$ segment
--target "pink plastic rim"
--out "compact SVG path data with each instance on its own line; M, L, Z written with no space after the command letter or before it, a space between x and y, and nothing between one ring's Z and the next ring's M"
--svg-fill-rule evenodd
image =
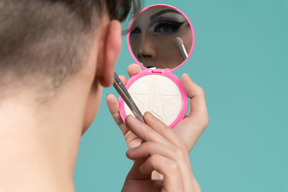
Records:
M173 74L169 72L164 72L160 74L156 74L151 71L153 70L146 69L148 70L144 70L133 76L129 79L125 85L126 89L128 90L132 84L140 78L147 75L162 75L167 77L173 81L178 87L181 94L182 102L182 106L180 112L177 117L168 127L172 128L180 121L186 116L188 105L188 101L187 94L181 82L178 78L178 77ZM120 115L123 121L125 122L125 119L127 115L124 108L124 103L125 103L121 96L120 98L119 96L119 107Z
M187 16L179 9L173 6L165 4L156 4L147 7L143 9L139 12L139 15L143 12L150 8L158 6L167 7L174 9L183 15L189 24L191 28L192 34L192 44L191 49L188 55L188 56L181 64L174 68L169 70L169 71L173 71L178 69L180 67L185 64L190 57L194 49L195 41L195 34L193 26L191 22ZM141 64L135 56L130 45L130 32L127 35L127 43L128 49L130 53L130 54L135 62L141 67L145 69L148 69L143 65ZM128 30L129 32L131 28L133 23L135 19L136 18L133 18L129 26ZM165 70L167 70L166 68Z

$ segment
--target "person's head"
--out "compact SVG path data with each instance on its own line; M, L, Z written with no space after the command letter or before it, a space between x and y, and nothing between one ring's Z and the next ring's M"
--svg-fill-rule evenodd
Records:
M143 12L134 20L130 30L130 45L135 57L146 67L169 68L175 68L183 62L183 59L179 51L175 42L175 38L178 37L182 38L187 51L189 53L191 49L192 45L192 32L191 27L185 17L179 12L175 9L170 7L164 6L155 6L149 8Z
M108 87L113 83L114 66L120 51L121 43L121 27L119 21L123 21L129 14L132 7L134 7L134 14L139 8L140 2L136 0L0 0L0 99L4 100L19 95L29 95L28 102L36 106L46 105L53 101L60 94L63 89L73 89L69 83L76 79L84 86L90 87L89 92L86 97L86 106L84 118L83 127L86 128L92 123L98 109L101 95L101 86Z

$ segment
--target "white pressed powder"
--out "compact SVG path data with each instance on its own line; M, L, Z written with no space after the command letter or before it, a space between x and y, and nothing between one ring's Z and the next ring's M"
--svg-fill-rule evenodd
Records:
M158 118L163 121L166 125L170 125L178 116L181 110L182 106L182 100L181 93L178 87L172 80L165 76L161 75L156 75L152 74L148 75L142 77L138 79L129 87L128 91L135 102L137 106L141 112L143 114L148 111L155 115ZM127 115L132 114L131 110L129 108L125 102L124 108Z

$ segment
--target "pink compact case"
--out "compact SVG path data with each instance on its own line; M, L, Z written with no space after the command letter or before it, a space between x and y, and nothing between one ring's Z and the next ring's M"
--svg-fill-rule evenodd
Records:
M162 4L156 4L148 7L142 10L132 21L129 27L129 32L127 35L127 41L129 52L138 65L144 69L144 70L133 76L128 80L125 86L142 114L148 111L164 122L167 125L172 128L187 115L188 101L187 94L179 78L171 72L182 66L188 59L192 53L195 42L195 38L193 26L186 15L181 11L173 6ZM133 115L131 111L122 98L120 96L119 101L119 110L121 116L124 122L127 115Z

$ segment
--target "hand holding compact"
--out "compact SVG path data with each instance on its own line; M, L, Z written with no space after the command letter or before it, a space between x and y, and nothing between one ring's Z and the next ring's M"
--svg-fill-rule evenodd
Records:
M173 129L172 129L185 144L186 146L187 152L190 152L201 135L207 126L209 121L205 98L204 90L192 81L187 74L184 74L181 79L184 87L190 100L190 112L187 117L186 117L175 125ZM127 128L120 115L118 102L115 96L111 94L106 97L108 107L115 121L120 128L125 138L128 148L134 148L139 146L142 142L142 138L135 134ZM136 64L132 64L128 66L127 70L130 77L140 72L141 72L141 68ZM197 192L200 188L193 174L193 186ZM134 170L141 165L142 162L136 161L133 167ZM120 76L121 80L125 84L127 80L124 76Z
M188 154L185 143L166 125L158 119L154 117L151 113L147 112L144 116L146 124L141 122L131 115L126 118L126 124L129 130L145 142L135 148L132 148L127 151L127 157L135 161L134 165L128 175L124 184L123 191L170 191L185 192L196 191L198 185L195 186L194 179L191 168ZM164 175L164 180L152 180L151 175L154 170Z
M204 90L192 81L188 75L184 74L181 79L183 86L185 89L190 100L190 112L187 117L182 120L176 124L172 130L182 139L186 145L188 152L190 152L201 135L207 126L209 121L207 108L206 103ZM127 128L120 115L118 102L115 96L111 94L109 94L106 99L108 107L113 118L117 124L120 128L125 138L128 148L132 148L136 147L141 144L142 140L134 134ZM140 72L141 72L141 68L136 64L132 64L128 66L127 70L130 77ZM127 80L124 76L120 76L121 80L125 84Z

